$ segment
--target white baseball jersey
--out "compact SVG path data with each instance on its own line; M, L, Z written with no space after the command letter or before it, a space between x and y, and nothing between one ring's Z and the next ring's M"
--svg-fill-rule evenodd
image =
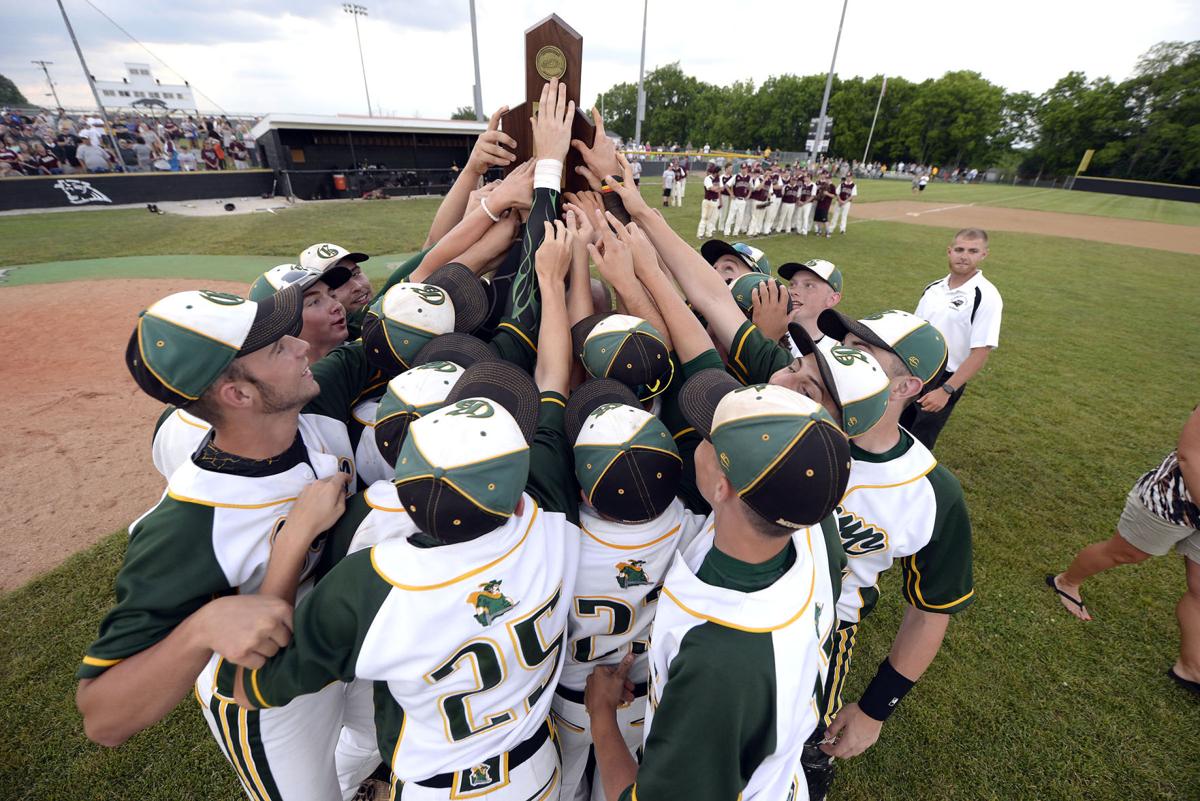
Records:
M293 643L259 670L246 674L247 693L258 705L269 706L319 689L332 680L358 678L377 682L376 720L380 750L401 782L419 781L440 774L472 769L530 739L546 721L555 685L562 670L569 607L579 554L579 530L561 514L542 510L528 493L523 495L523 506L503 526L476 539L457 544L435 545L418 532L389 483L374 484L368 492L372 509L363 520L354 549L371 540L380 544L353 553L337 565L296 611Z
M910 604L925 611L955 613L974 602L971 529L960 484L946 468L939 466L932 452L902 429L900 442L886 454L869 454L851 443L853 460L847 491L834 513L847 561L837 608L839 625L857 624L872 610L878 596L878 576L899 559L905 574L904 595Z
M828 359L832 358L832 349L842 343L829 335L823 335L820 339L816 340L815 344L819 351ZM790 336L785 336L784 341L792 354L794 358L802 358L797 346Z
M379 450L375 440L374 432L376 413L380 403L378 397L359 402L352 411L353 418L361 433L354 451L357 472L362 482L368 486L378 481L390 480L394 475L394 468L386 462Z
M953 290L949 285L949 275L926 286L914 314L932 323L942 334L947 344L947 371L954 372L969 355L970 349L978 347L998 347L1003 304L1000 294L994 285L985 278L981 270L967 281Z
M798 530L781 554L763 565L742 564L715 550L712 517L701 535L677 557L666 578L652 634L650 688L643 756L633 796L646 801L671 798L808 799L800 761L803 745L818 723L816 696L828 670L827 646L833 631L837 563L831 564L826 545L829 534L821 525ZM773 568L782 572L768 584L750 592L729 588L739 580L730 573Z

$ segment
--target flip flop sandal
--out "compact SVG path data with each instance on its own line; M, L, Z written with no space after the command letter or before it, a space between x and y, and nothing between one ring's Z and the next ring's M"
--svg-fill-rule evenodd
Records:
M1166 675L1184 689L1194 694L1200 695L1200 683L1188 680L1180 676L1171 668L1166 673Z
M1045 582L1055 593L1073 604L1081 610L1087 612L1086 606L1082 600L1072 596L1058 588L1055 582L1055 578L1053 574L1048 574L1045 578Z

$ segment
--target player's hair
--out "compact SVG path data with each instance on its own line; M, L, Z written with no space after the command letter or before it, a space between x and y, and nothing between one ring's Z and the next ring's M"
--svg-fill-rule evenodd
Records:
M230 364L201 395L198 399L182 407L190 414L216 427L220 425L223 419L216 397L220 385L230 381L240 381L250 378L236 357Z
M960 239L982 240L985 246L988 244L988 235L985 230L978 228L965 228L958 231L953 238L952 241Z
M763 517L747 505L745 509L747 522L756 533L768 539L776 539L790 536L795 533L795 529L780 525Z

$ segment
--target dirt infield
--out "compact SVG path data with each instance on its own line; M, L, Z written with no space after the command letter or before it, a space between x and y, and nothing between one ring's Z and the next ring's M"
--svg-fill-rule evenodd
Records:
M6 486L0 504L0 592L13 589L129 523L157 499L165 484L150 461L151 426L161 406L138 390L124 367L123 354L137 312L168 293L196 287L193 280L111 280L10 287L0 291L0 338L5 354L0 364L0 405L6 412L0 435L0 451L5 457ZM244 292L242 283L210 282L210 288Z
M1188 226L1108 217L963 204L939 206L931 203L912 201L881 201L854 205L851 213L850 224L875 220L905 222L938 227L961 228L969 227L1074 238L1200 255L1200 228Z

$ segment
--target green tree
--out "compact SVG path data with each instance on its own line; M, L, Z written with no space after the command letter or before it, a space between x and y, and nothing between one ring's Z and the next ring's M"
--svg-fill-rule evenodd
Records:
M463 106L459 106L450 117L451 120L475 120L477 119L474 106L465 105Z
M1123 149L1115 146L1125 137L1129 124L1129 111L1125 106L1125 93L1107 77L1090 80L1081 72L1071 72L1039 97L1033 116L1037 129L1036 141L1022 167L1023 172L1053 175L1072 174L1084 151L1090 148L1098 151L1098 165L1106 163ZM1111 152L1101 156L1104 148L1114 146Z
M4 75L0 74L0 103L15 105L30 105L29 102L14 83Z

